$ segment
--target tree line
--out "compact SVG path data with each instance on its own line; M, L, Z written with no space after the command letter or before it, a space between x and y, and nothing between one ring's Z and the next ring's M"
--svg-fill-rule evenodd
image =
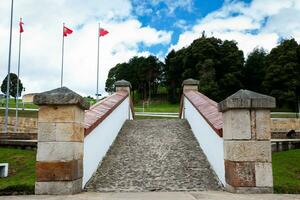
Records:
M237 46L235 41L223 40L213 37L207 37L203 35L190 45L177 51L173 50L166 56L164 63L158 60L155 56L143 57L134 57L127 62L118 64L109 71L108 78L106 82L106 91L111 92L114 88L113 83L117 80L124 79L131 82L133 91L137 93L144 99L149 98L153 95L157 94L159 86L165 88L167 92L168 99L171 103L175 103L179 101L182 91L182 81L188 78L198 79L200 81L199 86L200 91L209 97L216 101L220 101L242 88L262 93L276 97L277 101L277 107L288 109L296 110L300 94L300 45L293 39L282 40L278 45L272 49L269 53L261 48L255 48L245 60L243 52Z

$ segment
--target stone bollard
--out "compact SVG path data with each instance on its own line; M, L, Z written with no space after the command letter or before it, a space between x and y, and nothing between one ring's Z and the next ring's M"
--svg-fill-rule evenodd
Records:
M275 107L275 98L246 90L240 90L219 103L219 109L223 114L223 125L224 153L226 188L229 192L243 193L269 193L273 192L272 160L271 159L271 149L270 116L270 109Z
M89 104L79 95L65 87L60 88L38 94L34 98L34 103L40 106L38 117L38 145L37 152L36 175L35 194L48 194L52 195L63 194L73 194L81 192L82 188L83 164L83 150L84 130L83 126L84 118L84 110L89 109Z
M130 95L131 83L125 80L118 80L120 81L116 81L114 84L116 88L116 92L120 91L124 91L124 90L128 92Z
M199 81L197 80L191 79L188 79L184 80L182 84L183 88L183 91L190 90L194 90L198 91L198 89Z

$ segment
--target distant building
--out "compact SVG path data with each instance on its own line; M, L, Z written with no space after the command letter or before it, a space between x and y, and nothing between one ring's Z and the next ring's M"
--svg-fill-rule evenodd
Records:
M23 103L33 103L33 99L34 97L37 93L31 93L23 95L22 100Z

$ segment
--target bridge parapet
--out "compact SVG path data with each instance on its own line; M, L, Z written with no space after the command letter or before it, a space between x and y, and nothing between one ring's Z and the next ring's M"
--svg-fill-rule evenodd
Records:
M195 136L219 179L228 191L240 193L273 192L272 166L271 159L271 145L270 141L271 137L270 128L270 109L275 107L275 98L245 90L241 90L227 98L218 104L204 95L198 92L198 82L194 80L190 79L183 82L183 92L180 115L181 118L187 119Z
M38 117L38 142L36 172L37 176L35 190L35 194L48 194L52 195L63 194L72 194L79 193L96 171L103 158L116 137L122 126L127 119L132 119L134 115L130 97L130 82L122 81L116 84L116 92L110 96L97 103L90 108L88 103L79 95L65 87L38 94L34 98L34 103L40 106Z

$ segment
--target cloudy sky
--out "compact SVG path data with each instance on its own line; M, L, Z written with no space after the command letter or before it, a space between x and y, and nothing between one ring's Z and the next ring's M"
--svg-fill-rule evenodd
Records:
M239 48L243 50L246 56L254 47L262 47L268 50L275 46L280 40L293 37L300 43L300 0L246 0L242 1L218 0L86 0L15 0L12 60L12 72L16 73L17 69L18 41L18 18L23 16L24 26L21 67L21 79L26 89L26 93L43 91L60 87L61 48L62 36L62 23L73 29L74 33L65 39L65 54L64 85L83 95L94 95L96 86L97 26L98 22L111 33L101 38L100 45L100 91L104 91L105 82L109 69L118 63L127 61L134 56L146 56L152 53L162 60L171 49L179 49L190 44L195 39L199 37L204 29L208 36L213 36L237 41ZM1 82L7 73L9 24L10 18L10 0L0 0L0 76Z

